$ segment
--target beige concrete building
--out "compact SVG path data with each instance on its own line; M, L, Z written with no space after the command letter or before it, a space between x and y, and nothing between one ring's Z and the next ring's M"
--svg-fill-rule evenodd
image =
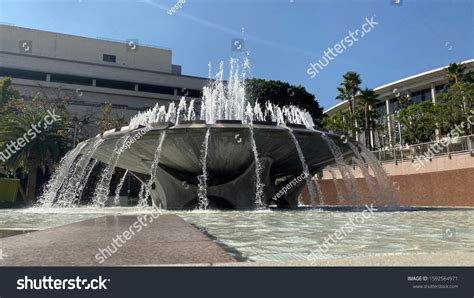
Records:
M102 105L106 102L112 103L115 112L124 113L127 118L158 103L163 104L178 100L183 96L200 99L202 87L206 85L208 79L181 74L181 66L172 64L172 50L148 46L132 40L121 42L90 38L4 25L0 25L0 78L11 77L15 87L27 101L40 92L47 98L65 98L70 100L70 108L73 113L80 116L98 116Z
M422 101L428 101L436 102L437 98L437 94L441 92L447 81L445 66L405 78L374 88L379 100L372 108L377 110L382 115L379 122L387 126L387 135L383 136L372 135L374 143L377 145L381 143L381 138L385 138L384 143L386 144L391 142L396 143L400 143L400 129L396 120L395 116L398 110L396 103L398 95L407 95L414 103L418 103ZM348 101L344 101L324 111L330 116L341 110L348 110ZM474 71L474 59L461 62L468 70Z

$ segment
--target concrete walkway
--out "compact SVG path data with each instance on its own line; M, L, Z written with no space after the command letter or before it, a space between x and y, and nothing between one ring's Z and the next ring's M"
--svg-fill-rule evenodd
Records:
M135 216L108 216L84 221L55 228L0 239L0 247L4 256L0 261L0 266L146 266L176 264L206 264L236 262L233 258L194 227L175 215L161 215L155 219L150 214L139 219Z

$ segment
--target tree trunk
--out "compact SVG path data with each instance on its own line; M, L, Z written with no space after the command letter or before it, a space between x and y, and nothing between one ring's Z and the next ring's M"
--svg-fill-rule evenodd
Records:
M366 104L364 108L365 124L365 139L366 147L370 149L373 149L371 148L370 137L369 125L368 114L368 105Z
M28 170L27 186L26 197L26 204L31 206L34 203L36 195L37 170L37 166L35 161L33 160L28 160L27 170Z

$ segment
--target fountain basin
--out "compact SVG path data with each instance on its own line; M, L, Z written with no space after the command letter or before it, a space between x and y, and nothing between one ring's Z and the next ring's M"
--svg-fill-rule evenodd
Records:
M166 131L166 136L163 144L155 180L150 194L155 204L168 209L192 208L197 200L198 175L202 175L201 152L206 132L210 129L210 136L208 146L207 171L208 175L207 191L211 204L216 207L238 209L255 209L255 160L251 145L251 127L235 121L223 121L210 125L195 121L173 125L169 123L161 123L153 124L150 130L138 139L118 157L117 167L127 169L145 183L148 179L161 132ZM302 165L290 133L291 130L298 141L305 158L310 173L314 174L326 166L334 162L334 157L326 142L322 137L323 132L296 126L275 126L273 122L264 123L253 124L255 141L262 169L260 179L265 186L262 201L268 204L270 199L288 183L282 182L290 180L302 174ZM134 136L140 129L110 132L97 137L105 139L94 153L93 158L108 164L117 141L126 135ZM296 207L298 196L304 187L304 183L297 183L276 204L281 207ZM344 158L349 157L353 151L336 134L326 133L340 148ZM84 147L83 152L88 150L89 145ZM92 144L93 138L85 142Z

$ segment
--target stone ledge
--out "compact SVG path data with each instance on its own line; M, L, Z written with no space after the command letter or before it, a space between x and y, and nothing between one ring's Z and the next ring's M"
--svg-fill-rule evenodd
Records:
M99 253L99 249L112 248L113 238L127 230L137 221L137 216L107 216L49 229L0 239L0 245L6 257L0 261L0 266L148 266L174 264L217 263L236 262L233 258L211 240L194 227L176 215L161 215L151 222L146 222L141 231L137 232L127 241L120 247L114 253L107 257L103 263L99 263L95 256Z

